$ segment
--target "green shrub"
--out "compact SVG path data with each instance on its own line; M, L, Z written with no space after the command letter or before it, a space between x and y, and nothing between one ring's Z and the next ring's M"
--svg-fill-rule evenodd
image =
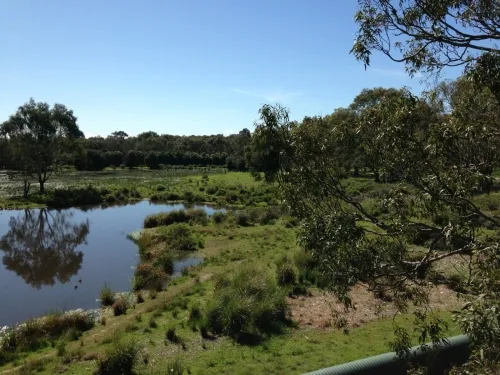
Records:
M97 367L96 375L114 375L118 374L123 375L132 375L134 366L138 359L139 348L132 340L127 342L120 342L116 343L101 357L97 361Z
M241 342L248 340L259 340L272 333L280 333L289 321L289 311L284 292L276 284L275 280L266 271L256 266L245 266L229 274L217 278L215 285L214 296L207 306L205 317L207 327L215 333L227 334Z
M186 215L188 216L189 220L187 220L191 223L194 223L203 225L207 225L208 223L208 216L204 209L198 208L194 209L194 208L186 211Z
M280 259L276 262L276 266L277 280L279 285L285 286L292 286L296 284L298 280L298 272L297 268L293 262L289 257L285 255Z
M216 211L212 214L211 218L214 224L219 224L227 220L227 213L222 211Z
M137 266L135 271L133 280L132 284L132 288L134 291L138 291L142 289L161 289L165 280L167 276L157 263L157 266L150 262L143 262Z
M167 250L167 251L163 252L161 255L157 256L154 262L155 266L156 266L160 267L162 271L169 275L173 273L175 260L173 254Z
M326 287L327 283L325 279L322 275L318 268L319 265L310 252L306 252L303 248L294 255L294 262L296 267L298 271L298 282L301 284L310 285L314 285L322 288Z
M114 302L112 306L113 311L115 316L118 316L126 314L127 306L127 304L125 300L122 296L119 296Z
M250 218L247 212L243 211L238 211L233 214L234 219L236 224L240 226L248 226L250 223Z
M154 329L158 327L158 325L154 317L155 316L151 316L149 322L149 327Z
M84 188L56 189L51 195L47 195L46 199L46 203L49 207L60 208L91 205L101 204L103 201L103 196L99 190L91 186L88 186Z
M181 209L182 210L176 210L168 212L150 215L146 217L143 224L144 228L152 228L160 226L165 226L170 225L174 223L185 223L189 221L189 217L186 213L186 211Z
M202 321L203 317L202 309L200 305L199 304L195 304L190 307L189 311L189 315L188 322L191 327L196 327Z
M167 193L166 199L172 201L177 201L181 199L181 196L179 194L175 193L169 193L168 195Z
M206 193L210 195L213 195L217 193L217 188L212 186L210 186L206 188Z
M142 292L140 291L139 291L136 296L137 298L137 303L139 304L145 302L144 296Z
M153 289L149 291L149 297L153 300L157 298L157 291L154 289Z
M187 201L188 202L194 202L194 196L193 192L189 191L185 191L187 192L184 192L183 196L183 200Z
M60 357L64 356L66 353L66 343L63 341L61 341L57 346L57 356Z
M173 343L178 344L182 342L181 338L180 338L176 332L176 329L173 327L171 327L167 329L165 337L167 338L165 339Z
M263 225L273 224L276 220L280 218L281 214L281 213L278 207L273 206L265 209L261 214L259 218L259 223Z
M299 221L297 218L289 216L287 216L283 218L283 221L286 228L291 228L295 227L299 225Z
M114 304L115 298L114 292L113 292L108 284L105 284L103 288L101 289L100 294L100 300L101 306L110 306Z
M203 246L203 240L194 235L190 227L185 224L174 224L168 227L162 228L162 230L159 234L161 240L166 243L167 248L173 250L186 250L191 251Z

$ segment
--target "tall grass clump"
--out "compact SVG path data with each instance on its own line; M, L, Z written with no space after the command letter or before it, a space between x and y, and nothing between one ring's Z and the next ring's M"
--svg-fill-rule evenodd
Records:
M279 259L276 263L276 267L277 279L278 284L282 286L292 286L298 283L298 272L297 268L292 259L289 256L285 255Z
M279 208L275 206L273 206L266 208L260 215L259 219L259 223L262 225L266 225L273 224L281 217L281 212Z
M203 225L207 225L208 223L208 216L204 209L200 208L194 208L186 211L186 215L187 215L189 219L188 221L191 223Z
M162 228L159 232L159 237L160 241L164 242L167 248L172 250L187 251L193 251L203 246L203 239L200 237L195 235L189 226L185 224L174 224L168 227Z
M52 313L46 316L28 321L7 331L0 339L0 366L15 359L19 353L23 352L36 350L48 344L48 340L52 340L57 339L69 332L73 332L77 335L82 332L87 331L94 326L94 319L86 312L78 310L61 313Z
M303 248L294 255L294 262L296 267L298 271L298 282L303 285L309 286L310 285L314 285L322 288L327 286L327 282L320 272L318 263L310 252L306 252Z
M181 209L180 210L176 210L168 212L150 215L146 217L143 224L144 228L152 228L160 226L167 226L176 223L185 223L189 222L190 218L185 210Z
M194 223L204 225L208 224L208 218L207 214L203 209L199 208L192 208L194 209L183 210L185 209L176 210L168 212L150 215L145 218L143 225L144 228L152 228L160 226L166 226L171 225L177 223Z
M202 322L203 318L203 314L201 306L198 304L193 304L189 309L189 315L188 322L189 326L195 330L198 325Z
M204 319L208 329L215 333L228 335L243 343L251 341L259 341L269 335L282 332L289 321L289 309L284 292L276 283L275 279L264 270L256 266L250 266L246 265L229 274L219 275L215 281L215 287L213 299L208 303Z
M167 274L157 265L155 265L151 262L145 262L138 265L134 273L134 277L132 283L132 290L137 291L144 289L162 289L164 282L167 278Z
M220 224L225 221L227 220L227 215L225 212L221 211L217 211L213 213L211 217L213 223L216 224Z
M115 316L118 316L126 314L127 306L127 305L126 301L124 297L120 296L114 302L112 306L113 310Z
M114 304L115 298L114 294L109 285L106 283L103 287L100 292L100 298L101 306L110 306Z
M245 211L238 211L233 214L233 216L235 224L239 225L240 226L246 226L250 225L250 218L249 214Z
M120 341L113 344L111 348L107 350L105 354L98 359L97 364L97 368L96 375L114 375L118 374L123 375L132 375L134 366L137 363L139 351L137 344L132 341L122 342L124 341Z

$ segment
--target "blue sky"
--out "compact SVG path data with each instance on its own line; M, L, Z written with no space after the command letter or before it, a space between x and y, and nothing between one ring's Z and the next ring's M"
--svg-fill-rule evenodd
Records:
M378 86L393 87L409 86L418 92L421 88L417 78L412 80L404 73L404 66L392 63L382 56L375 56L368 71L349 54L354 39L356 28L353 19L357 1L313 0L88 0L0 0L0 123L30 98L51 103L63 103L74 111L86 136L107 135L116 130L123 130L132 135L150 130L162 133L186 135L199 134L234 133L245 127L251 129L261 104L278 102L290 108L292 119L300 119L307 115L324 115L332 112L335 108L348 105L361 89Z

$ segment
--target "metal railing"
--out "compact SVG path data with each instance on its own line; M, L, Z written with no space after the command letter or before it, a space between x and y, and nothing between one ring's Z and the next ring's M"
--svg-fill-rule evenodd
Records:
M447 338L445 343L441 344L436 347L432 344L426 344L426 350L422 350L422 346L416 346L410 349L409 362L415 364L426 365L428 370L427 374L438 375L444 374L446 370L455 365L460 365L466 362L470 354L469 343L469 338L464 335ZM407 374L408 363L400 359L395 352L391 352L380 355L310 372L303 375L401 375Z

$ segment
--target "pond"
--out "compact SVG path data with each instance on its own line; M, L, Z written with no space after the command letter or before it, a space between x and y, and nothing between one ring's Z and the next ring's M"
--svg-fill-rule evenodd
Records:
M128 234L142 227L143 219L150 214L186 208L183 204L154 204L147 201L142 201L135 204L103 208L53 210L41 209L0 211L0 279L0 326L20 323L32 317L40 316L54 310L66 310L78 308L90 309L98 307L97 298L102 287L107 282L114 291L129 291L134 270L139 261L137 245L127 238ZM176 262L174 272L179 272L188 265L199 263L201 259L189 258ZM210 215L216 210L208 206L194 206L203 208Z

